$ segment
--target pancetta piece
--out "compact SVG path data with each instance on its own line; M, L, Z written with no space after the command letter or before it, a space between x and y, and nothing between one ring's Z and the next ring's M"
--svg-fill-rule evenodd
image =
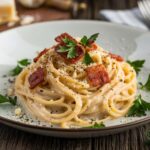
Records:
M94 87L101 87L107 83L111 82L110 81L110 79L107 71L106 70L105 66L101 64L100 65L96 65L96 66L89 67L86 69L87 77L89 84Z
M44 81L44 69L40 67L38 68L37 69L37 70L30 75L28 79L30 87L30 89L32 89L36 87L38 85Z

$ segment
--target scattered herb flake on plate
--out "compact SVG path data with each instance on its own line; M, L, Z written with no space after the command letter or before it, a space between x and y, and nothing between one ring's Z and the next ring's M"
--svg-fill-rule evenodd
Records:
M99 124L97 123L96 122L93 126L85 127L88 128L104 128L105 126L105 124L103 122Z

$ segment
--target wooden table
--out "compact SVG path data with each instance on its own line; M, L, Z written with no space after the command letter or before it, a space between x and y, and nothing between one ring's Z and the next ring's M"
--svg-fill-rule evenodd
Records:
M0 124L0 150L150 150L150 145L148 146L145 145L144 142L146 139L145 132L150 128L150 124L148 124L144 126L132 129L119 134L106 136L102 137L83 139L68 139L49 137L38 135L17 130L7 126ZM18 5L19 14L22 15L22 14L29 15L33 15L35 16L40 15L36 21L36 22L48 20L61 19L70 19L71 17L69 12L66 12L58 10L46 8L39 8L38 11L34 10L27 10L22 7ZM97 18L99 16L97 16L99 9L106 8L111 8L113 9L120 8L122 9L131 7L136 6L136 0L99 0L99 4L97 0L93 0L96 2L92 4L95 8L93 12L93 18ZM8 29L9 28L6 25L0 26L0 31L3 31Z
M42 136L24 132L0 124L0 150L150 150L150 145L148 146L147 147L144 143L145 139L145 132L150 126L150 124L148 125L133 129L119 134L102 137L93 138L81 139L70 139L58 138Z

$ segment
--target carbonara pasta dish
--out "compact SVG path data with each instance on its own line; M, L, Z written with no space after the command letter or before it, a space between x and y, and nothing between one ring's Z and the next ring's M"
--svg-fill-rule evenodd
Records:
M129 109L132 105L135 99L137 87L136 77L136 73L132 67L120 56L109 52L103 49L100 45L96 44L96 39L99 34L94 34L90 37L85 36L81 38L74 38L67 33L63 33L55 38L56 43L55 45L40 52L34 59L33 63L26 67L17 77L15 83L15 93L19 98L21 103L27 112L38 119L63 128L71 128L76 127L78 128L92 126L95 122L99 123L126 115Z

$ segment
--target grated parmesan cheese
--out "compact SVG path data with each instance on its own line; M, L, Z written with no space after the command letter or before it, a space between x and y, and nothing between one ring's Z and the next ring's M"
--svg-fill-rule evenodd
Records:
M15 109L15 114L16 116L20 116L22 111L21 112L21 108L19 107Z

